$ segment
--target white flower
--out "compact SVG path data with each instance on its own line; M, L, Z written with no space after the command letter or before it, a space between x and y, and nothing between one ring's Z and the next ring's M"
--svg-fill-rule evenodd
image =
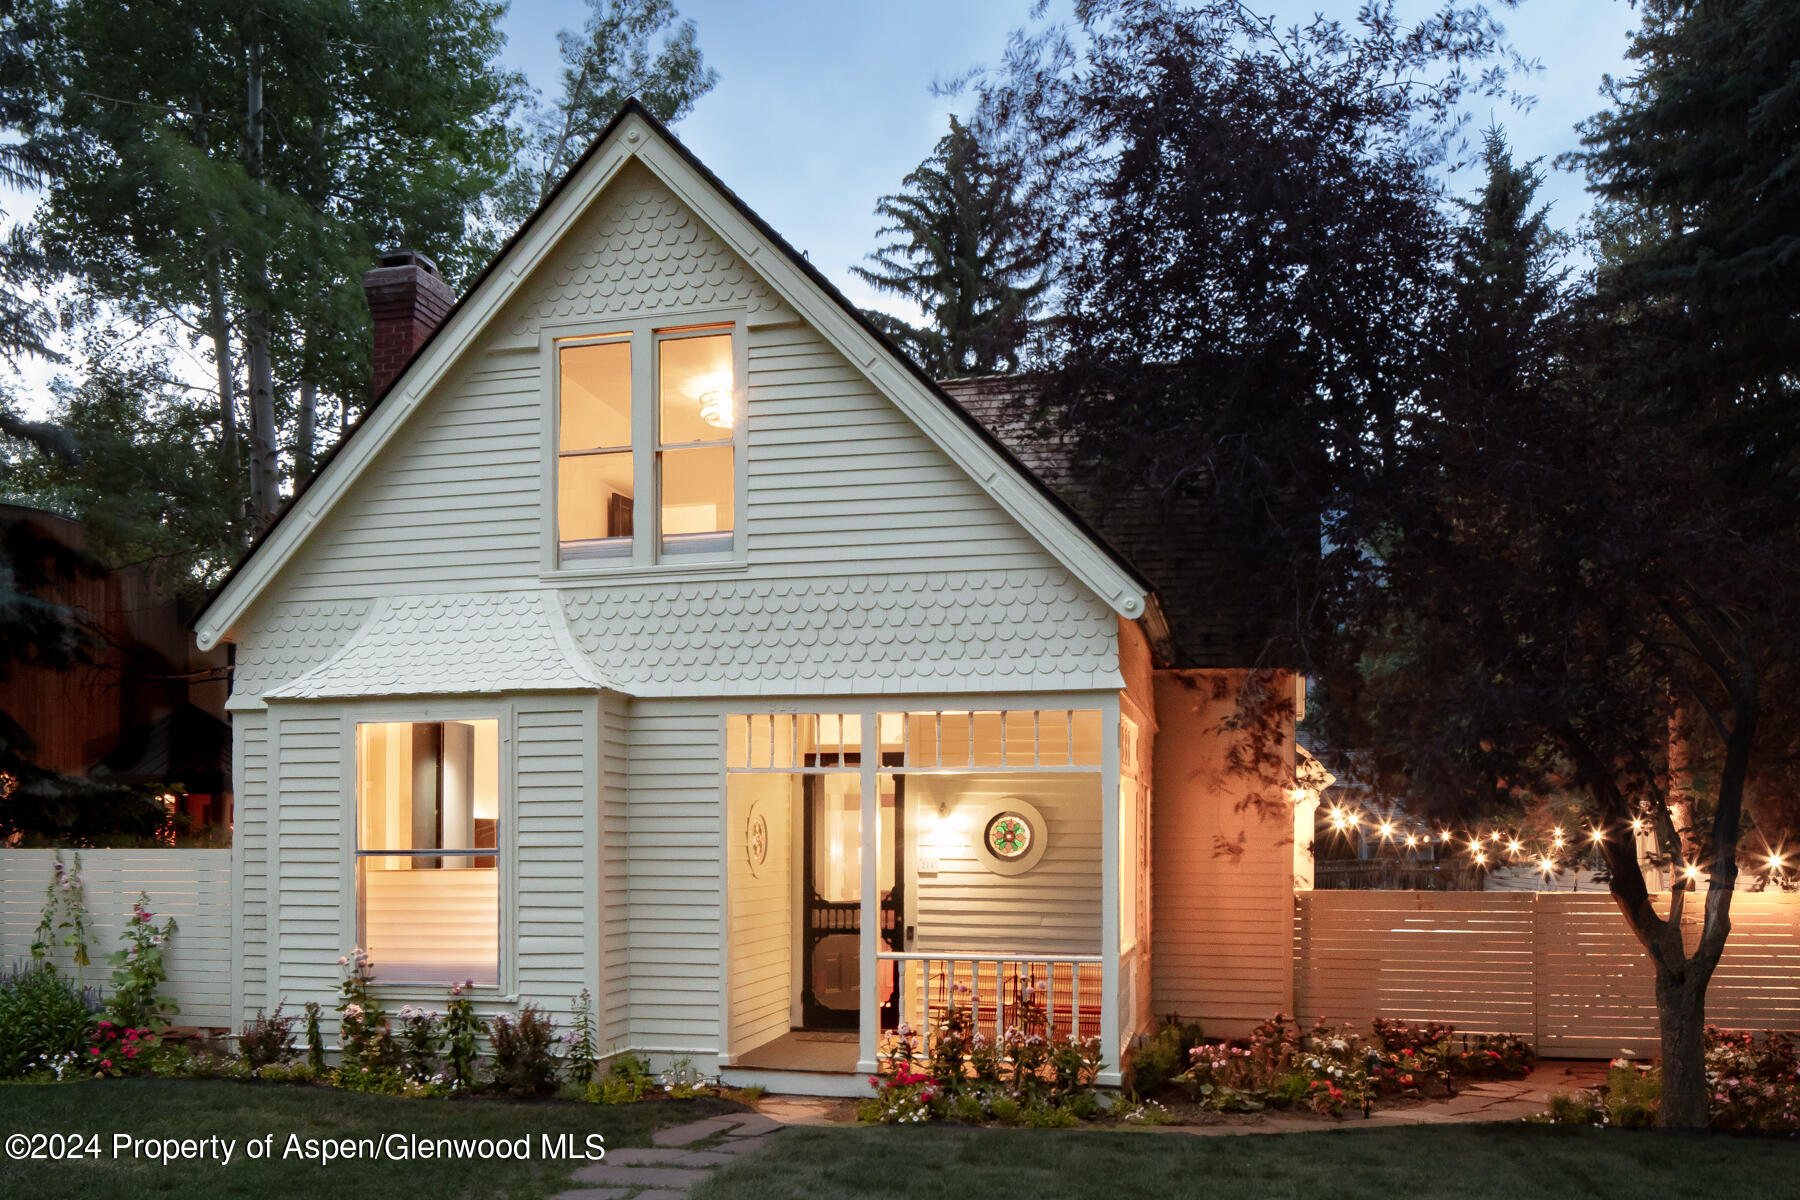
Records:
M346 1006L344 1013L345 1017L352 1020L361 1018L364 1012L362 1006L353 1002Z

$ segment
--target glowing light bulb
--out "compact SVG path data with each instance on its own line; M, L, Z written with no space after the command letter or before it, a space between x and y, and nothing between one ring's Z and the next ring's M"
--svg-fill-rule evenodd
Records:
M1508 842L1508 849L1509 853L1516 856L1522 851L1522 843L1516 839Z
M1474 853L1473 857L1474 861L1477 865L1485 865L1488 857L1484 851L1477 849Z
M1700 871L1698 867L1693 865L1688 865L1683 868L1683 875L1690 883L1698 880L1700 876Z
M1410 834L1405 837L1405 843L1408 848L1416 848L1418 844L1418 836Z
M1779 853L1770 854L1769 861L1770 867L1775 870L1781 870L1784 866L1784 857Z
M1598 828L1594 828L1590 834L1591 840L1596 843L1604 842L1605 838L1604 830Z
M1496 830L1491 833L1491 841L1495 843L1501 842L1503 836L1501 832Z
M1555 869L1555 865L1552 859L1545 857L1540 860L1539 866L1542 871L1547 874L1553 873Z
M1562 827L1556 827L1553 831L1553 844L1559 847L1563 845L1565 840L1565 835Z
M1641 833L1645 827L1642 818L1634 817L1631 822L1631 827L1634 833Z
M731 429L734 422L734 409L732 389L729 385L712 384L700 392L697 398L701 418L710 426L721 429Z
M1380 835L1384 839L1391 838L1394 834L1395 830L1391 821L1383 821L1379 826L1378 830Z

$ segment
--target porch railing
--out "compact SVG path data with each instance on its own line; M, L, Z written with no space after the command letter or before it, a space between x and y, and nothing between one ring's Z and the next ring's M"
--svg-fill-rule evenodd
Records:
M893 964L891 982L897 993L899 1020L919 1032L921 1048L929 1053L932 1032L953 1007L970 1013L974 1031L999 1041L1010 1028L1048 1037L1097 1038L1102 1032L1103 987L1102 958L1098 955L1007 956L973 952L907 953L884 951L877 955L878 963Z

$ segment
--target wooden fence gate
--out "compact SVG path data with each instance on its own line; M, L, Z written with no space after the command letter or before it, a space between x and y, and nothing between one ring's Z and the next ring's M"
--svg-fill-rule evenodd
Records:
M1297 895L1294 950L1296 1011L1305 1022L1319 1019L1365 1026L1372 1017L1446 1021L1465 1033L1516 1033L1547 1057L1603 1058L1652 1055L1657 1050L1657 1024L1650 963L1609 896L1604 894L1378 891L1312 891ZM1800 894L1744 893L1733 898L1731 936L1708 993L1707 1020L1723 1028L1800 1030ZM1704 893L1689 895L1683 922L1690 947L1697 936ZM1667 896L1657 899L1658 910L1667 913Z

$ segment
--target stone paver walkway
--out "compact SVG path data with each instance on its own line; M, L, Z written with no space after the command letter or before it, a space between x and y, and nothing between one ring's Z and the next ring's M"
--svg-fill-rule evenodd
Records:
M785 1127L784 1122L759 1112L723 1114L654 1132L651 1147L609 1150L602 1161L576 1170L574 1180L582 1186L559 1193L553 1200L679 1200L713 1171L763 1147Z

